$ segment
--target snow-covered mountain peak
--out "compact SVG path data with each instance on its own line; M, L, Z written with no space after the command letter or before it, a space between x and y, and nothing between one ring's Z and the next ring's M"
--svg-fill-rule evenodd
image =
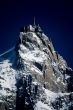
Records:
M69 101L69 98L71 94L73 93L68 93L73 91L73 86L72 81L73 83L72 77L73 79L73 73L72 69L69 68L66 62L63 58L63 57L58 54L55 50L51 40L49 40L49 37L45 35L40 26L34 25L30 25L22 28L21 28L18 41L15 46L15 47L4 53L0 56L0 97L3 104L3 99L6 104L7 105L3 105L10 110L25 110L50 110L68 110L69 107L70 109L71 104ZM66 107L65 107L67 103L70 106ZM65 99L68 99L68 100L66 103ZM58 101L58 104L54 104L57 103ZM61 106L58 105L61 104Z

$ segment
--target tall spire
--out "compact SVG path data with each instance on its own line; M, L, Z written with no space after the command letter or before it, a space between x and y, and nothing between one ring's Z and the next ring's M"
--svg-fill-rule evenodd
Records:
M34 27L36 25L35 22L35 16L34 19Z

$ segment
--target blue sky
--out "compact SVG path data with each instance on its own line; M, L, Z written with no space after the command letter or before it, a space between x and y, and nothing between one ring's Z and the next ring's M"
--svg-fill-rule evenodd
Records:
M0 53L2 53L7 50L13 47L16 43L19 36L19 31L21 26L22 27L29 24L33 24L33 19L35 15L36 20L36 24L38 24L39 23L41 27L47 36L51 38L54 45L56 51L62 55L67 62L69 66L71 66L73 69L73 7L71 2L70 1L68 2L64 0L19 0L9 0L3 1L4 0L0 1Z

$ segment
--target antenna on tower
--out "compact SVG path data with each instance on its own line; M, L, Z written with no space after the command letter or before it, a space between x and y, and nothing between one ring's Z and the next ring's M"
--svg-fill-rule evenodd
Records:
M36 25L35 22L35 16L34 19L34 27Z

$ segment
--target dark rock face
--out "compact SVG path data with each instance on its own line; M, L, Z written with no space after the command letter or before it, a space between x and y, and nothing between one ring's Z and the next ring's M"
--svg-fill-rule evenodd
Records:
M2 102L0 102L0 110L9 110L8 105L6 103Z
M68 107L64 109L66 110L69 109L67 110L72 110L73 106L73 101L72 103L73 98L73 94L69 94L71 95L66 95L61 97L60 95L56 100L54 100L56 101L52 103L52 106L55 108L53 109L60 110L61 107L61 109L65 106L66 106Z
M15 97L12 97L12 94L11 96L3 98L2 100L1 98L0 106L0 110L15 110L16 108L16 103L15 105L16 101Z
M21 110L19 109L24 110L34 110L34 107L33 109L36 99L36 97L38 89L38 85L32 85L32 76L30 75L26 75L28 76L24 76L20 78L17 82L17 91L16 104L16 110Z
M70 76L67 81L68 83L68 90L69 92L73 92L73 71L68 69L66 69L66 74L70 75Z

